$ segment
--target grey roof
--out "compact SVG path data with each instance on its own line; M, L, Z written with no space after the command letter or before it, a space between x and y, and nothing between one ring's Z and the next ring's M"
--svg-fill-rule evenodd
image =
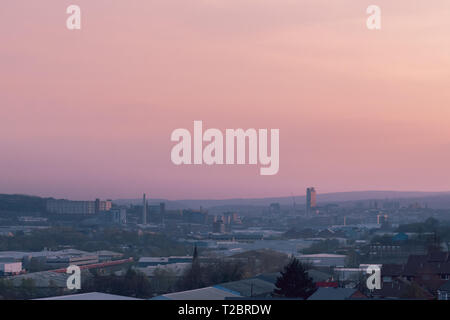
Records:
M153 263L164 262L168 262L169 258L167 257L142 257L139 259L139 263Z
M159 300L165 299L182 300L221 300L226 298L247 297L265 298L271 295L275 288L275 283L280 274L281 273L271 273L261 274L252 278L223 283L210 287L187 291L166 294L153 298ZM308 270L313 274L309 275L316 281L316 279L328 279L330 275L316 270ZM349 290L353 290L352 294L357 290L351 289Z
M17 259L22 259L25 257L39 257L62 256L79 256L92 254L88 252L75 249L62 249L64 250L54 251L48 251L48 250L32 252L14 251L0 251L0 257L5 257Z
M331 278L332 276L331 274L321 271L314 269L311 269L307 270L309 277L311 277L312 278L314 282L325 281ZM277 272L273 273L265 273L254 277L254 278L263 280L275 284L277 280L281 275L281 273L280 272Z
M346 255L333 254L325 253L322 253L318 254L303 254L298 256L298 258L304 259L313 258L346 258Z
M253 277L255 278L263 280L275 284L277 280L277 278L281 276L280 272L277 272L273 273L267 273L261 274L257 276Z
M163 299L172 300L225 300L225 298L240 297L239 293L230 291L224 288L212 287L203 288L186 291L179 292L166 294L153 298L155 300L165 300Z
M231 282L221 284L214 287L220 287L237 292L242 296L249 297L266 296L272 293L275 287L275 285L271 282L265 281L261 279L255 278L247 279Z
M37 300L143 300L141 299L124 296L110 294L95 292L90 292L92 293L87 293L68 295L59 296L36 299Z
M308 298L308 300L345 300L351 297L358 290L351 288L328 288L320 287L317 291Z
M50 254L50 251L32 252L11 251L10 251L0 251L0 257L4 257L13 258L19 260L23 259L25 257L35 257L46 256Z
M115 252L107 250L100 250L92 253L99 256L111 256L120 257L124 255L123 253Z

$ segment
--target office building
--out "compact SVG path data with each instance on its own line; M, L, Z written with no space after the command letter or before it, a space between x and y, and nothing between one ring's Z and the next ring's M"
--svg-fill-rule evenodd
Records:
M309 187L311 188L307 188L306 193L306 211L307 215L315 211L317 205L316 200L316 192L314 187Z
M207 211L203 211L201 208L200 211L190 210L183 210L183 219L186 223L201 224L206 224L208 219L208 215Z
M160 203L157 205L149 205L147 206L148 210L148 220L153 223L164 223L165 205L165 203Z
M110 210L111 217L111 221L116 224L120 224L125 225L127 222L127 213L125 208L120 208L118 209L114 209Z
M96 199L95 202L95 212L97 213L105 211L107 211L111 210L112 206L112 200L101 201L100 199Z

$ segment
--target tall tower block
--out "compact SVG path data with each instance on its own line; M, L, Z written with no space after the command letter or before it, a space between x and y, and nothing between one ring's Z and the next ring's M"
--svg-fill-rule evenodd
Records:
M311 188L307 188L306 197L306 214L308 215L314 211L317 205L316 202L316 191L314 187L309 187Z

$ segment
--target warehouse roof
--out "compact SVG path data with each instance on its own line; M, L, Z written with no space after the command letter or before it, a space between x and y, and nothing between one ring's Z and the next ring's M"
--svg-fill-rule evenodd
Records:
M321 287L307 299L310 300L346 300L352 298L352 296L356 295L360 292L356 289L352 288L336 288L324 287Z
M270 295L273 291L275 287L273 283L256 278L252 278L250 279L246 279L238 281L230 282L221 284L215 287L218 288L224 288L238 293L242 296L248 297L265 296Z
M225 288L218 286L212 286L214 287L209 287L179 292L166 294L153 298L155 300L225 300L225 298L240 297L242 296L238 292L234 292Z
M87 293L68 295L58 296L38 299L35 300L143 300L141 299L124 296L110 294L95 292L90 292L92 293Z
M346 256L347 255L330 254L326 253L323 253L319 254L307 254L297 256L300 258L345 258Z

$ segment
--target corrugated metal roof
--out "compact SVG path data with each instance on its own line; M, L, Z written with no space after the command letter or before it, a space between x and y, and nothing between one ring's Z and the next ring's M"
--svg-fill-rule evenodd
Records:
M71 295L67 295L51 297L36 299L37 300L143 300L141 299L124 296L109 294L96 292L93 292L89 293L77 294Z
M222 287L233 291L239 293L239 295L249 297L254 296L252 297L259 296L264 295L264 296L268 295L272 293L275 287L273 283L256 278L248 279L237 281L220 284L220 285L215 287Z
M331 288L319 287L316 292L309 297L308 300L344 300L350 298L353 294L357 292L357 290L352 288Z
M217 287L208 287L186 291L179 292L167 294L153 298L153 299L158 300L164 299L175 300L225 300L225 298L236 297L242 297L236 293L232 293L231 291L222 289Z
M309 254L299 255L298 258L344 258L347 256L345 255L331 254L323 253L321 254Z

